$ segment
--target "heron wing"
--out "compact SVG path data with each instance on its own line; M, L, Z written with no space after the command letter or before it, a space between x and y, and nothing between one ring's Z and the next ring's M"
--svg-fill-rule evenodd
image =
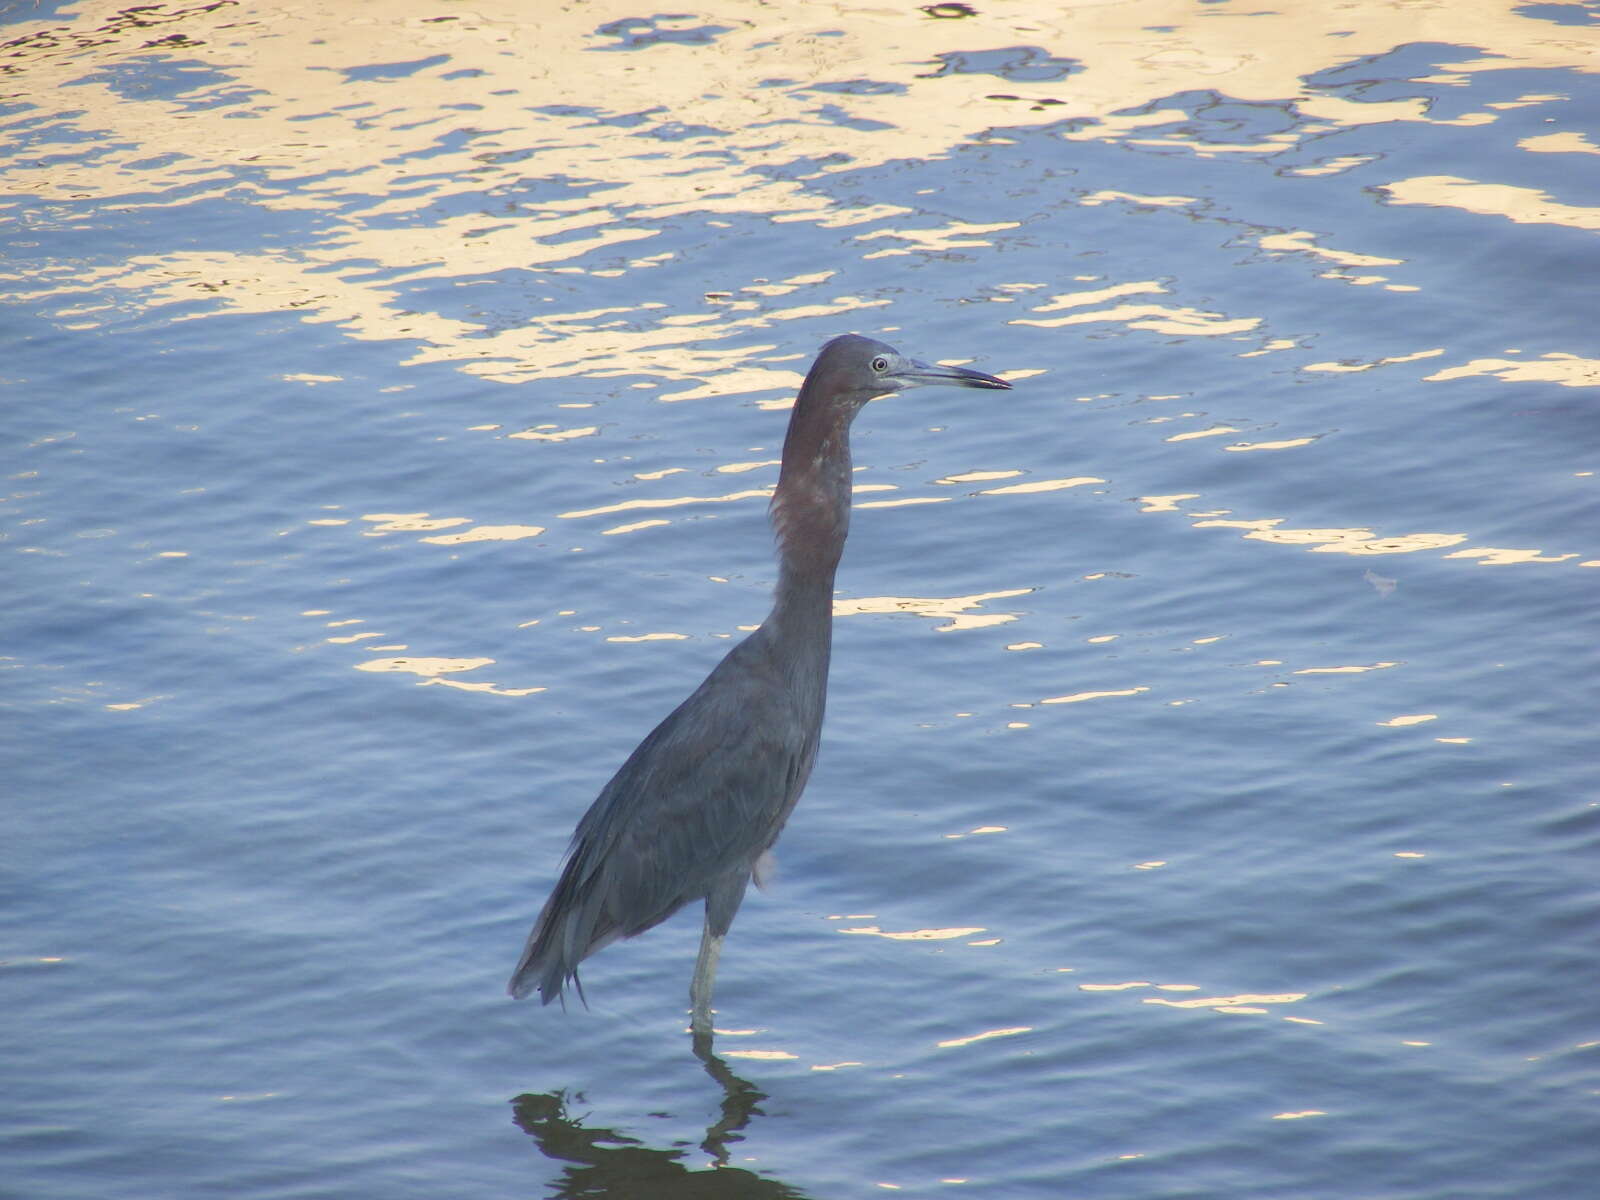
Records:
M821 719L822 689L798 688L777 667L760 629L731 652L705 681L643 740L601 792L577 827L563 872L534 929L512 982L513 994L525 994L536 976L546 1003L572 978L580 961L612 941L646 931L732 875L744 874L775 840L803 788L815 756Z
M779 678L774 678L759 639L752 638L727 657L699 688L652 731L603 790L575 833L571 862L583 880L593 880L607 895L606 911L625 937L642 932L690 901L703 897L723 875L748 869L777 836L803 786L815 754L820 713L813 719Z

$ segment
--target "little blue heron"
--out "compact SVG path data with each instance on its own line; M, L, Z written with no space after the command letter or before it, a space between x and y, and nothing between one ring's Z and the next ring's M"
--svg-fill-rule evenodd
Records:
M536 921L508 987L520 999L536 987L547 1005L571 982L583 993L576 973L581 961L612 942L650 929L693 900L705 900L704 929L691 987L692 1031L709 1039L713 979L723 942L753 874L759 884L764 861L801 794L817 755L829 670L834 579L847 534L852 489L849 429L860 408L875 397L929 384L1008 390L1008 382L977 371L918 362L871 338L846 334L825 343L808 373L793 407L770 511L778 548L779 572L772 610L760 627L732 649L700 686L644 739L600 793L576 828L560 877Z

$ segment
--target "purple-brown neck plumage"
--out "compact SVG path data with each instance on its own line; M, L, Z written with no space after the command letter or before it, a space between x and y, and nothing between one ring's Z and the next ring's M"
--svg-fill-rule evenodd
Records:
M808 375L795 402L783 450L782 463L770 515L776 536L780 570L772 620L776 623L827 624L831 616L834 577L848 532L851 490L850 425L865 400L839 388L819 360Z

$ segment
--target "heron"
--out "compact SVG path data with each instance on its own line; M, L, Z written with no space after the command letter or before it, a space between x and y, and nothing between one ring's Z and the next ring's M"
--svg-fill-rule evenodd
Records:
M876 397L928 385L1009 390L1001 378L963 367L935 365L911 359L878 340L848 333L824 343L801 385L791 413L769 514L777 545L778 575L771 612L757 629L730 650L698 688L647 735L602 790L577 825L557 882L537 918L507 988L518 999L536 989L547 1005L571 982L583 998L578 964L614 941L644 933L695 900L704 900L704 927L690 989L692 1033L711 1037L713 981L725 938L752 878L760 885L771 850L804 789L817 756L829 675L834 580L848 531L852 488L849 431L862 406Z

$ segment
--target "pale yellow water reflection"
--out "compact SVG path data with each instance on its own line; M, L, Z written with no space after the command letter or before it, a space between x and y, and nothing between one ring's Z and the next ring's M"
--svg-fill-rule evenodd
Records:
M1508 382L1551 382L1562 386L1576 388L1600 386L1600 360L1552 351L1534 360L1479 359L1424 377L1429 383L1479 376L1494 376Z
M1456 208L1469 212L1501 217L1513 222L1565 225L1581 229L1600 230L1600 208L1569 205L1559 202L1541 190L1475 181L1453 176L1427 176L1398 181L1384 186L1394 203Z
M239 312L299 308L305 320L338 321L351 337L422 339L415 362L451 360L475 375L502 380L639 370L727 393L773 384L707 344L732 333L823 313L842 317L885 302L819 292L826 271L771 284L738 269L703 312L670 311L661 303L544 315L510 330L414 308L397 286L412 278L487 275L512 264L560 269L606 247L631 249L616 273L646 274L673 255L650 252L654 221L727 212L844 227L911 214L879 203L845 204L768 170L814 154L817 172L941 156L992 127L1081 121L1062 138L1158 145L1203 156L1270 153L1339 128L1377 122L1490 125L1507 109L1563 100L1543 92L1443 120L1420 99L1353 100L1306 85L1318 73L1410 42L1468 42L1496 49L1421 78L1433 84L1465 84L1475 73L1540 67L1594 70L1591 32L1533 19L1506 2L1363 3L1242 13L1171 0L1051 7L996 0L959 23L962 48L1031 46L1072 69L1021 87L991 74L933 70L951 48L951 23L914 18L870 4L723 3L709 47L662 38L626 54L591 53L622 38L608 23L638 15L618 0L563 7L490 2L457 13L406 0L370 12L337 6L278 6L268 19L231 4L122 6L102 0L84 4L73 27L24 20L12 28L10 79L18 100L67 115L66 128L97 131L105 151L58 164L44 144L34 165L14 163L6 186L44 201L99 197L131 206L180 204L243 187L264 207L328 213L322 235L290 253L191 252L133 258L88 282L125 292L124 302L158 307L204 295ZM1595 229L1600 210L1565 204L1536 190L1441 174L1386 183L1393 199ZM1241 101L1294 105L1303 118L1290 128L1231 145L1174 132L1139 134L1195 115L1173 105L1134 113L1140 103L1207 88ZM1115 321L1158 332L1225 334L1257 328L1260 316L1125 304L1028 324ZM863 257L986 247L1016 221L874 228L860 236ZM178 56L217 75L175 99L133 96L98 65ZM531 154L544 178L588 181L603 189L505 203L503 213L443 212L439 200L521 180ZM1312 246L1306 233L1265 233L1263 245L1314 252L1346 266L1392 265L1391 257ZM1538 154L1594 153L1581 130L1559 130L1524 144ZM77 266L62 270L61 316L93 317ZM1189 205L1191 198L1098 191L1082 204ZM634 123L606 123L606 114L649 113L662 135L641 146ZM742 293L765 299L788 289L805 301L785 311L733 300ZM1107 281L1108 293L1161 290L1149 282ZM177 45L151 41L153 28L179 33ZM641 318L645 328L618 329L617 316ZM838 116L817 117L822 96Z
M1400 356L1387 356L1371 362L1342 363L1322 362L1305 365L1299 369L1309 372L1340 373L1358 373L1378 367L1398 364L1442 356L1446 351L1442 348L1435 348Z
M1566 96L1536 91L1444 119L1419 98L1356 101L1307 85L1319 72L1411 42L1466 42L1495 48L1417 79L1457 87L1478 73L1540 67L1595 71L1594 32L1533 19L1508 3L1355 3L1328 10L1238 13L1171 0L1060 7L994 2L959 25L964 48L1033 46L1074 69L1022 87L991 74L933 71L950 48L950 26L860 4L722 4L711 46L663 40L623 55L589 52L616 43L607 23L637 14L618 0L530 12L525 5L491 2L457 14L405 0L376 13L289 5L265 20L232 5L122 7L88 2L66 36L48 21L13 26L9 75L18 100L61 115L63 136L94 131L103 151L84 156L70 139L11 165L5 187L41 202L96 197L129 209L189 203L246 189L261 207L327 214L317 236L295 248L136 255L114 266L52 265L59 288L40 292L68 328L91 328L105 311L209 302L240 313L297 310L305 321L336 322L350 338L400 338L417 345L410 363L445 361L488 381L627 376L665 402L792 389L803 360L717 341L824 314L848 324L889 304L833 288L829 268L766 278L732 263L726 285L692 309L649 296L648 275L674 256L650 247L660 221L741 213L840 229L872 224L855 238L861 259L991 250L1019 221L925 223L905 206L836 200L808 182L840 169L944 156L996 126L1052 125L1077 117L1061 138L1135 144L1206 156L1272 153L1341 128L1386 121L1485 127L1513 109L1557 106ZM1054 278L1016 279L988 299L1024 308L1009 323L1043 329L1106 325L1172 337L1260 337L1264 316L1148 301L1171 290L1163 280L1078 276L1068 291ZM425 279L471 280L514 266L583 273L577 263L608 246L627 256L590 274L637 277L636 303L539 312L511 329L423 308L403 284ZM1195 519L1195 529L1236 528L1248 539L1358 557L1438 551L1496 566L1571 563L1580 555L1565 548L1474 546L1471 532L1284 528L1284 517ZM1600 211L1526 187L1444 173L1384 182L1391 203L1452 208L1511 221L1600 229ZM1292 105L1301 117L1288 128L1230 144L1169 128L1195 111L1139 104L1209 88L1237 101ZM1578 347L1529 359L1475 358L1423 376L1439 385L1480 376L1585 388L1600 382L1600 362ZM1305 229L1255 231L1263 251L1326 259L1331 281L1415 291L1386 272L1404 259L1321 242ZM392 513L369 516L370 534L426 532L425 542L447 546L537 538L547 526ZM966 610L1016 591L965 598L879 598L841 603L840 612L918 611L947 620L940 630L979 628L1015 618ZM216 78L173 99L129 93L103 65L168 62L177 54ZM768 499L766 489L638 499L558 513L571 520ZM492 195L526 179L529 155L542 179L586 182L574 194L504 200L502 212L445 212L451 197ZM1097 189L1077 204L1199 211L1201 197ZM1436 345L1400 355L1306 364L1304 372L1355 372L1448 356ZM1560 129L1517 143L1531 155L1596 154L1584 130ZM501 436L553 444L599 436L600 426L546 424ZM1233 454L1307 449L1318 432L1215 444ZM990 496L1028 495L1107 481L1086 475L991 487ZM1165 439L1197 446L1246 431L1216 421ZM667 523L656 515L606 527L604 536L644 533ZM862 501L861 507L908 507L946 499L915 495ZM770 170L815 155L815 174L776 179ZM648 114L659 135L641 144L637 122L607 122L620 114ZM1368 160L1343 154L1301 172L1338 172ZM1250 356L1296 345L1277 337L1239 351ZM1021 473L1001 463L952 484ZM180 45L151 43L154 27L180 31ZM840 116L818 118L819 85ZM311 384L337 376L288 375Z
M1313 552L1347 554L1357 556L1381 556L1449 549L1469 540L1467 534L1434 532L1376 536L1371 528L1292 529L1283 527L1284 518L1238 519L1190 513L1195 529L1244 529L1244 538L1278 544L1301 546ZM1482 565L1548 564L1567 563L1579 558L1577 552L1544 553L1541 549L1470 547L1453 551L1444 557L1477 559ZM1178 513L1181 501L1198 498L1197 494L1187 493L1164 497L1139 497L1143 513ZM1258 448L1272 448L1268 443ZM1578 565L1592 565L1588 560Z
M973 935L984 931L983 927L961 927L934 929L922 929L903 931L886 931L875 925L858 927L842 928L835 932L845 934L874 936L896 941L939 941L969 938Z
M1299 675L1328 674L1358 674L1373 671L1393 668L1401 665L1396 662L1379 662L1374 664L1321 667L1309 667L1296 670L1292 673Z
M1021 1026L993 1029L963 1037L940 1041L936 1044L941 1049L962 1047L997 1038L1009 1037L1032 1032L1032 1027Z
M985 602L1030 594L1032 588L1023 588L948 597L911 597L879 596L835 599L834 617L845 617L862 614L910 613L944 622L934 627L935 632L952 632L991 627L1015 621L1021 614L1017 612L976 612Z
M1284 1020L1307 1025L1323 1025L1324 1021L1311 1017L1286 1014L1274 1006L1297 1004L1310 998L1310 992L1261 993L1241 992L1228 994L1214 994L1177 999L1166 996L1136 996L1142 1004L1188 1011L1203 1011L1220 1014L1253 1016L1274 1015ZM1139 993L1145 989L1171 993L1190 993L1204 990L1201 985L1192 983L1157 983L1144 979L1126 981L1077 984L1078 990L1085 993ZM1064 972L1070 972L1072 968L1060 968Z
M545 532L545 527L533 525L483 525L458 533L428 536L420 539L424 543L440 545L459 545L487 541L514 541L536 537Z
M485 681L469 681L450 678L454 675L477 670L493 664L495 660L491 658L445 657L418 657L409 656L370 660L356 664L356 669L371 672L393 672L417 675L422 685L441 685L466 690L511 697L527 696L544 691L544 687L507 688Z

